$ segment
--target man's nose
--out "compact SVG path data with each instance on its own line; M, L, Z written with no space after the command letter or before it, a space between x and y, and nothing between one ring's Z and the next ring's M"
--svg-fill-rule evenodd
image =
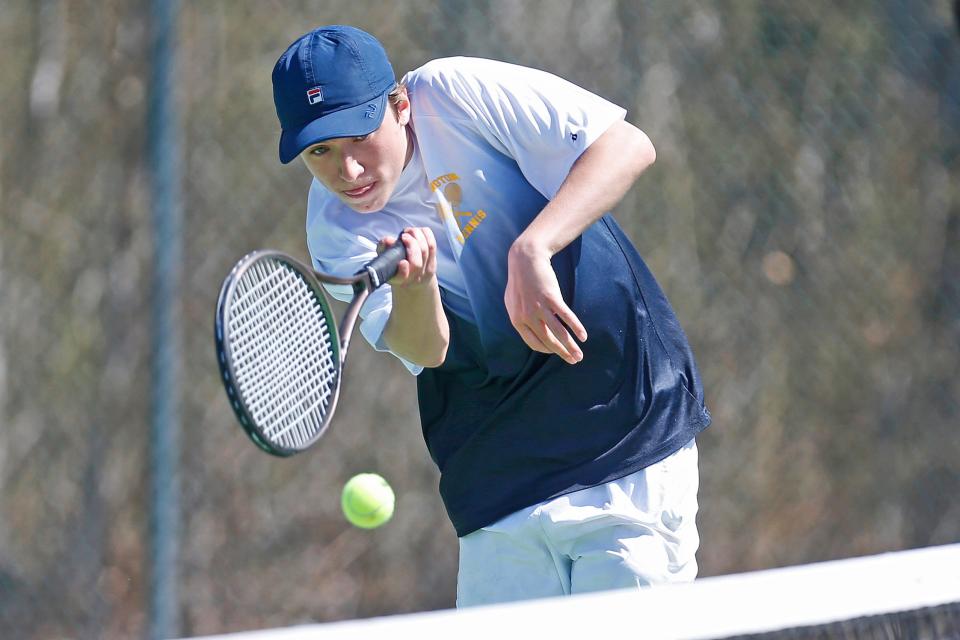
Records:
M346 182L353 182L362 175L364 168L352 155L344 154L342 157L340 164L340 178Z

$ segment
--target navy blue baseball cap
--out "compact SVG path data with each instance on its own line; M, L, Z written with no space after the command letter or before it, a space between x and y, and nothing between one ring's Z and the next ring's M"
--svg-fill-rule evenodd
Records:
M394 70L381 44L370 34L350 26L333 25L318 28L300 37L279 57L272 74L274 100L282 131L279 146L280 161L286 165L310 145L332 138L364 136L376 130L382 124L388 93L396 84Z

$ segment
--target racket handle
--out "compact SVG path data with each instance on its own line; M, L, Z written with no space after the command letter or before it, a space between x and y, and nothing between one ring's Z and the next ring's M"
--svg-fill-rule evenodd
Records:
M402 260L406 258L406 250L404 245L399 236L397 241L389 248L379 255L365 266L364 270L369 275L373 290L384 284L396 274L398 265Z

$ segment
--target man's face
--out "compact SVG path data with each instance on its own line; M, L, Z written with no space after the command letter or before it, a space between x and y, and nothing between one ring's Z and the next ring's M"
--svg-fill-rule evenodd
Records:
M394 108L389 108L380 127L367 136L355 138L339 138L322 141L305 149L300 155L311 174L343 202L357 212L364 213L379 211L386 205L396 186L402 171L412 154L412 146L409 141L406 128L410 115L410 105L405 96Z

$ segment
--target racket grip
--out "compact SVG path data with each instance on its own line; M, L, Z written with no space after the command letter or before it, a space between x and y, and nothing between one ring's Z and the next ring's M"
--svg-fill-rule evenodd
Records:
M404 245L399 236L396 243L368 263L364 269L369 276L373 290L384 284L396 274L399 263L406 258L406 250Z

